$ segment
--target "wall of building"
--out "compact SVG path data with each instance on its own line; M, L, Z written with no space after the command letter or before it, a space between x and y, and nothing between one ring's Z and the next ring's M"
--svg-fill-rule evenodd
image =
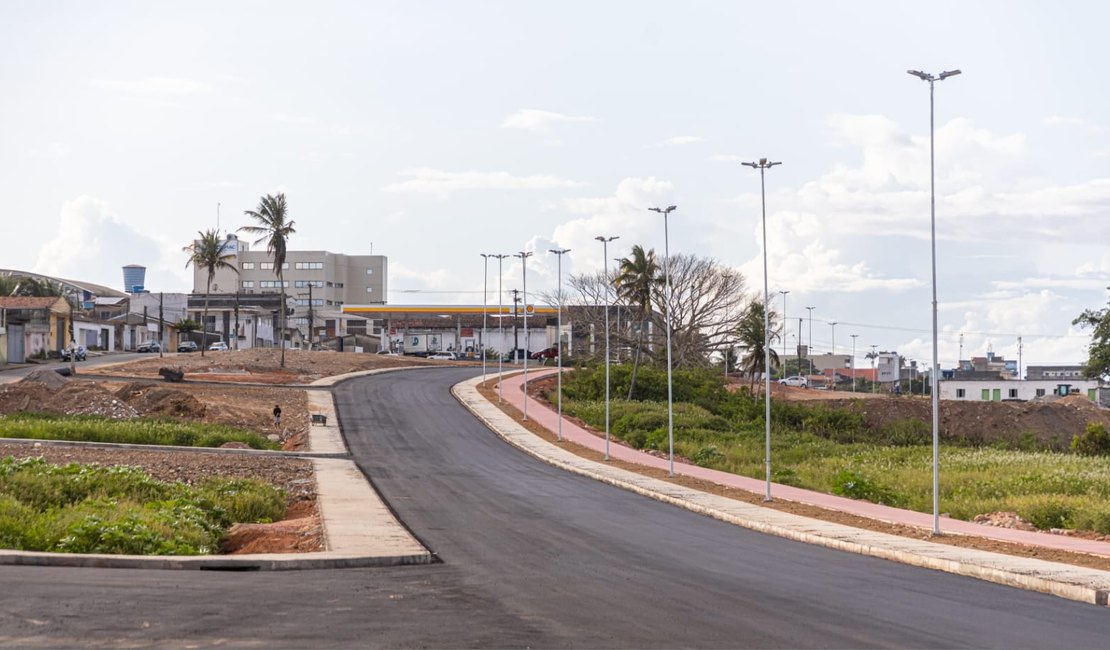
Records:
M1050 397L1054 394L1058 395L1061 387L1066 386L1071 390L1094 400L1098 397L1090 391L1098 390L1098 380L1000 380L978 381L945 380L940 382L940 398L948 400L984 401L983 391L987 391L985 401L997 401L1009 399L1031 400L1040 397Z

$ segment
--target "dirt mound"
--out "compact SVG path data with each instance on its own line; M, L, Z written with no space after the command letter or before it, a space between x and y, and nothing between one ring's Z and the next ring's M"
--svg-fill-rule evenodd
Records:
M978 515L974 517L973 521L980 524L1027 531L1036 531L1037 529L1033 524L1019 516L1016 512L1011 512L1002 511Z
M169 416L177 418L194 419L202 419L207 411L207 406L187 391L169 388L158 387L136 383L129 383L117 390L116 395L133 407L144 416Z
M272 553L290 553L318 551L323 548L322 532L319 520L312 502L302 501L291 505L284 520L268 524L236 524L231 527L220 550L225 554Z
M32 371L18 383L29 382L37 383L53 390L58 390L65 386L70 380L68 377L63 376L52 369L40 368Z
M61 377L64 381L58 389L53 389L38 381L23 381L0 388L0 413L10 413L20 411L42 412L63 415L95 415L116 419L129 419L138 416L136 409L116 397L114 393L95 383L90 382L66 380Z

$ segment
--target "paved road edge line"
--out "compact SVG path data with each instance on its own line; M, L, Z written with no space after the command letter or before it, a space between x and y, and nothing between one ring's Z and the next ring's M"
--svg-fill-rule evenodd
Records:
M458 401L498 436L520 450L550 465L738 526L797 541L978 579L1101 606L1110 605L1110 572L1026 558L1021 558L912 539L823 522L823 528L844 533L843 538L803 530L814 527L816 520L777 511L767 511L765 520L724 511L719 508L697 502L699 495L714 496L584 459L543 440L511 419L477 392L481 376L455 384L450 392ZM983 560L1000 561L1022 564L1043 574L1086 575L1102 582L1106 586L1092 586L1034 575L996 566ZM759 510L764 509L737 501L736 505ZM870 541L853 541L850 537L868 537ZM558 457L562 455L572 456L574 461Z

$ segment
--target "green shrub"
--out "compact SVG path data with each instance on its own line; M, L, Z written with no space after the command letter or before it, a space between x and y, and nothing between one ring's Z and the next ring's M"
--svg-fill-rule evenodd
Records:
M198 554L215 552L228 526L236 522L270 522L284 517L285 501L282 491L268 484L246 479L208 479L195 488L181 483L167 483L155 480L137 468L118 466L50 465L41 458L18 460L9 457L0 461L0 547L25 550L88 553L165 554Z
M150 419L115 420L99 416L67 416L37 413L16 413L0 417L0 437L98 442L206 447L218 447L228 441L242 442L256 449L280 449L279 445L254 432L222 425Z
M874 503L889 505L896 505L899 501L896 495L890 490L862 475L852 470L845 469L838 472L834 480L833 493L854 499L868 500Z
M692 455L691 460L696 464L703 467L713 467L719 464L724 460L724 455L718 449L716 445L711 444L702 446Z
M1054 528L1068 528L1074 513L1072 508L1061 499L1049 498L1035 501L1022 510L1017 511L1019 515L1026 519L1040 530L1047 530Z
M1105 456L1110 455L1110 433L1102 423L1089 422L1083 433L1075 435L1071 442L1071 448L1073 452L1083 455L1092 456Z

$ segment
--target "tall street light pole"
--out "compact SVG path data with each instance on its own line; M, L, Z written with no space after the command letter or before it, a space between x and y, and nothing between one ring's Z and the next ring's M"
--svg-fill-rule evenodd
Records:
M562 327L561 323L562 309L562 283L561 262L564 254L570 252L570 249L549 249L549 252L556 254L558 261L557 267L558 271L558 284L557 282L558 302L557 333L556 347L558 354L557 358L558 366L557 395L558 413L557 440L561 442L563 438L561 434L562 424L562 411L561 398L562 392L561 388L562 368L562 358L563 354L562 345Z
M502 269L503 259L510 256L507 254L495 254L490 256L498 259L498 325L499 341L502 345L504 341L503 323L504 317L503 303L502 282L503 274ZM498 402L502 404L502 384L503 362L503 354L498 353Z
M907 73L929 83L930 113L930 196L932 283L932 346L933 356L930 382L932 395L933 472L933 534L938 536L941 532L939 526L939 389L938 381L939 375L938 346L938 313L936 267L936 239L935 192L934 83L962 73L959 69L941 72L938 76L916 70L908 70Z
M664 218L665 248L663 271L666 283L666 303L664 313L666 329L667 375L668 397L669 476L674 478L673 408L672 355L671 336L672 286L668 268L669 262L669 248L668 217L669 213L675 210L678 206L672 205L664 209L653 207L648 210L662 214Z
M746 162L740 164L760 170L761 186L764 287L764 336L765 416L765 463L766 485L764 500L771 501L771 460L770 453L771 417L769 323L768 313L770 308L769 300L768 265L766 227L765 174L766 170L782 162L771 162L766 158L762 158L757 162Z
M616 359L618 363L622 362L621 348L620 344L621 328L619 295L617 295L615 305L616 321L615 332L618 338L618 347L616 353ZM612 260L617 263L618 274L621 266L624 260L618 257Z
M806 308L809 313L809 333L807 355L809 357L810 367L810 375L814 374L814 369L812 357L813 352L812 345L812 315L814 306L807 306Z
M488 288L488 259L491 255L482 253L480 254L484 261L483 300L483 314L481 334L478 349L482 357L483 383L486 381L487 376L485 347L487 332Z
M856 344L856 340L859 335L857 334L851 334L852 342L851 371L852 369L852 392L856 392L856 371L855 364Z
M831 346L831 351L833 367L833 387L835 390L837 382L836 379L837 375L835 359L835 327L838 323L835 321L830 321L832 343Z
M522 251L514 256L520 258L522 262L523 317L524 321L523 327L524 333L524 358L523 387L524 391L523 410L523 420L527 422L527 404L528 394L527 390L528 374L529 347L528 328L528 308L526 282L526 266L527 258L534 254L531 252Z
M783 327L783 346L784 348L783 357L784 377L785 375L785 364L788 353L787 338L787 327L786 304L786 296L791 290L780 290L779 292L783 298L783 313L782 317Z
M609 317L611 290L611 281L608 271L608 265L607 246L609 242L619 239L619 236L596 236L595 239L603 244L603 261L605 284L605 392L605 453L604 460L610 461L610 336Z

